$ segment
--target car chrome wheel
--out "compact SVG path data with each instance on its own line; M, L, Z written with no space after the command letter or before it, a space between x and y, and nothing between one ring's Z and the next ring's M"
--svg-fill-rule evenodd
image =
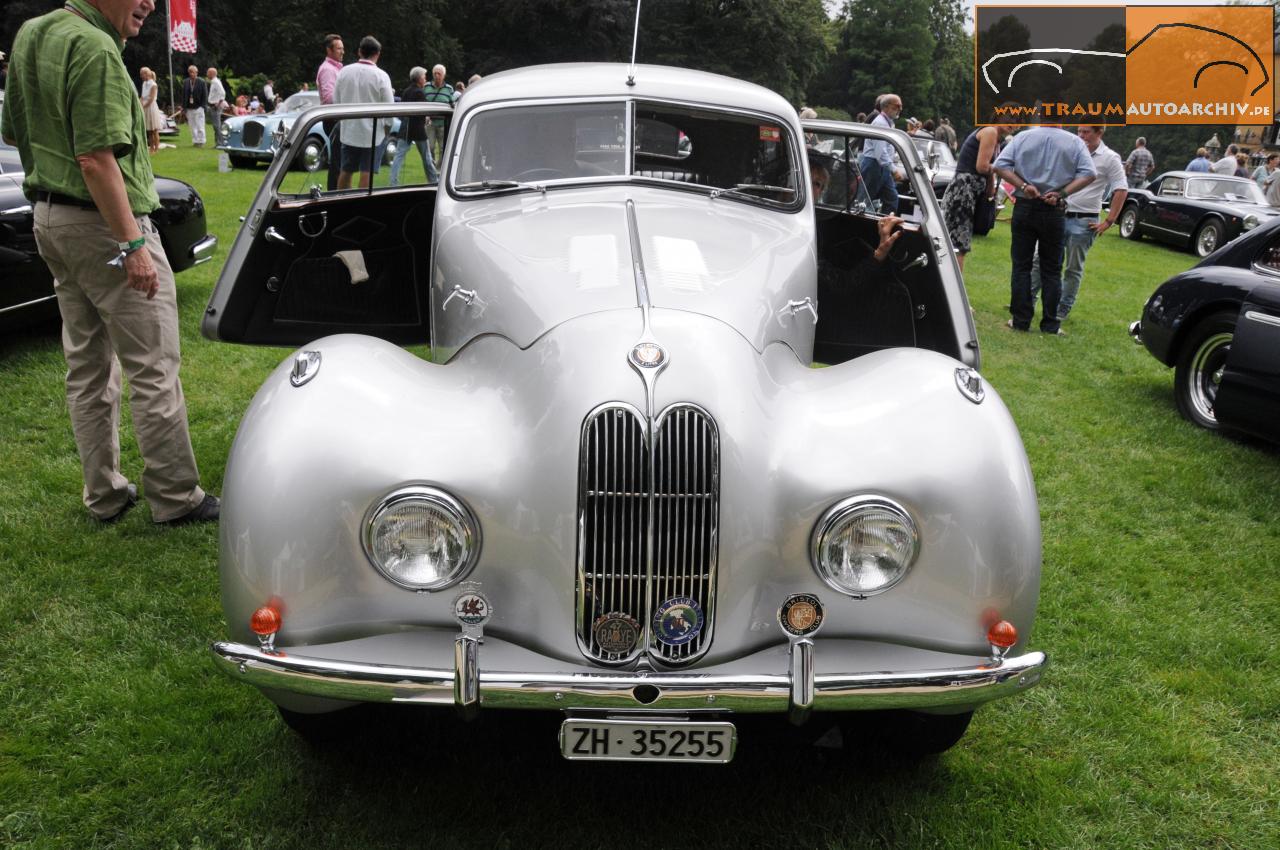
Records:
M1197 230L1194 241L1196 254L1200 257L1204 257L1215 251L1222 241L1222 226L1215 221L1207 221Z
M1232 313L1222 312L1209 317L1194 329L1178 362L1175 375L1175 392L1178 409L1185 418L1202 427L1212 430L1220 428L1216 413L1216 401L1233 340L1235 317Z
M1131 207L1124 210L1121 216L1119 227L1120 234L1123 238L1132 239L1137 238L1137 210Z

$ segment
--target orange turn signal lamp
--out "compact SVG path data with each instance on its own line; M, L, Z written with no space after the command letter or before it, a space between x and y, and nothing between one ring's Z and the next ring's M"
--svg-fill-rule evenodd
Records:
M987 637L991 652L990 661L992 666L999 666L1011 647L1015 645L1018 639L1017 628L1007 620L1002 619L994 622L988 629Z
M274 596L271 601L255 610L250 617L250 629L257 635L260 646L266 653L274 653L274 639L282 624L281 606Z
M281 614L275 607L264 605L253 612L250 619L250 627L253 632L261 637L272 635L279 631L281 624Z

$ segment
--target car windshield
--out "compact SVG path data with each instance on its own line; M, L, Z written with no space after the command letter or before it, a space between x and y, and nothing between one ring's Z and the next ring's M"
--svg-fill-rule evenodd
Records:
M309 92L299 92L292 95L285 101L278 111L285 112L298 112L313 106L319 105L319 93L307 91Z
M1255 182L1243 179L1214 179L1198 178L1187 180L1186 196L1190 198L1213 199L1264 205L1268 202Z
M461 192L481 192L517 188L541 187L552 182L627 178L703 188L714 197L731 197L787 207L801 203L799 172L792 135L783 122L704 109L640 103L591 103L498 107L475 114L464 131L453 187ZM634 108L629 142L627 109Z

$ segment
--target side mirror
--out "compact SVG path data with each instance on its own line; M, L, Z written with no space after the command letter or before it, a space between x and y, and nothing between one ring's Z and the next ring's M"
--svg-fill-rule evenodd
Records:
M934 145L930 145L927 157L927 165L930 170L936 170L937 167L940 160L940 154Z

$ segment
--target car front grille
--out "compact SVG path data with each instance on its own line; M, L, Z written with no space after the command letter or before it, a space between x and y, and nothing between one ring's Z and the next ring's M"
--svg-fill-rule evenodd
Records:
M691 404L674 404L659 415L652 431L640 411L621 403L599 407L585 420L580 442L579 533L577 581L577 637L585 655L606 663L626 663L643 653L669 664L687 663L704 654L711 642L714 620L719 488L719 440L715 422L705 411ZM701 611L701 620L684 635L660 635L652 619L661 606L673 602ZM625 621L639 629L639 639L625 652L607 638L603 646L596 625Z
M247 121L242 126L242 144L246 147L257 147L260 143L262 139L264 131L264 126L261 122Z

